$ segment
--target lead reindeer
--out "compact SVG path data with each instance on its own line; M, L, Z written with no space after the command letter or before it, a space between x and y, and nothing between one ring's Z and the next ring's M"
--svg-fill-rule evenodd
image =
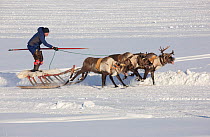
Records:
M151 72L152 82L153 80L153 85L155 85L154 74L155 71L160 68L167 64L174 64L174 62L175 58L171 56L175 54L174 53L173 49L171 53L164 53L164 51L168 49L171 46L167 46L167 47L162 49L160 46L160 49L161 55L157 56L157 55L153 53L149 53L144 57L149 60L152 65L150 65L150 67L141 68L145 70L144 76L143 79L147 79L146 78L149 72Z
M126 85L125 85L119 75L122 71L124 67L124 65L122 64L120 64L110 57L101 58L97 58L89 57L84 60L83 65L80 71L77 72L73 78L69 77L71 78L65 83L65 85L72 81L74 81L75 78L81 74L82 74L82 78L81 76L80 80L84 80L87 76L89 72L93 72L95 73L102 74L102 87L104 87L106 82L106 78L109 74L109 76L112 82L115 86L116 87L118 87L114 81L112 76L116 76L120 82L121 82L123 86L128 86Z

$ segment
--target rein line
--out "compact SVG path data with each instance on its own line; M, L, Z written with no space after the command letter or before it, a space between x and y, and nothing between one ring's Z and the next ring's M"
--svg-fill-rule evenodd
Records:
M57 51L65 52L71 54L75 54L84 55L97 56L108 56L110 55L105 55L91 54L87 54L76 52L69 52L71 51L61 50L60 49ZM55 51L53 55L49 65L49 69L50 69L53 61L55 57L56 51Z

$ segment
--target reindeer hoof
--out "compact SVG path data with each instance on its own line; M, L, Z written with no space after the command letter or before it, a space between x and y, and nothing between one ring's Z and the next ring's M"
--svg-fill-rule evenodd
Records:
M136 79L137 81L141 81L143 79L137 78Z
M77 79L79 80L83 80L83 78L81 77L79 78Z
M127 79L127 77L126 75L123 79L123 80Z
M130 74L129 76L134 76L134 74Z

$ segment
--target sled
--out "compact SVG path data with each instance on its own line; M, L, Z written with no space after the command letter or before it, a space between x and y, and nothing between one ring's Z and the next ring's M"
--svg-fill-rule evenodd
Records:
M39 85L38 84L35 86L16 86L22 89L46 89L59 88L60 86L61 85L56 85L52 84L42 85L43 84Z
M27 79L31 85L29 87L28 85L24 86L16 86L22 89L45 89L58 88L64 84L66 82L65 77L66 75L69 78L71 78L74 74L76 70L75 67L75 65L73 65L73 67L63 72L57 69L51 70L45 70L33 72L29 71L31 70L26 70L21 72L16 76L21 79L26 78L28 78Z

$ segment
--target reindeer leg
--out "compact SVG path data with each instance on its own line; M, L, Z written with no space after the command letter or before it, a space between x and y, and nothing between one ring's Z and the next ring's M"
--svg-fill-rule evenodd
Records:
M153 83L154 86L155 84L154 75L154 71L152 71L151 74L152 79Z
M107 75L103 73L102 74L102 89L106 84L106 77Z
M76 77L82 73L85 73L83 72L85 71L81 70L79 71L78 71L74 77L69 80L72 81L76 78Z
M124 75L123 80L127 79L128 76L125 74Z
M133 72L134 76L135 74L137 78L135 79L138 81L142 80L142 78L140 74L138 73L137 69L134 69Z
M134 76L136 74L133 73L128 76Z
M145 71L143 79L144 81L146 79L149 72L148 68L147 70L146 68Z
M77 83L81 82L86 79L87 76L89 72L84 72L83 75L82 79L80 79Z
M87 71L84 75L83 80L87 77L88 73Z
M118 73L116 76L120 82L121 82L123 86L128 87L128 85L125 85L121 78L120 77Z
M82 80L83 79L85 74L83 73L82 72L82 76L78 78L78 80Z
M73 81L76 77L82 73L84 73L83 70L80 70L80 72L79 70L73 78L69 77L71 78L63 85L67 85L70 81Z
M113 77L110 75L109 76L110 78L115 87L118 87L114 81Z
M87 77L88 73L89 72L85 72L81 74L83 75L77 80L81 80L81 81L85 79Z

